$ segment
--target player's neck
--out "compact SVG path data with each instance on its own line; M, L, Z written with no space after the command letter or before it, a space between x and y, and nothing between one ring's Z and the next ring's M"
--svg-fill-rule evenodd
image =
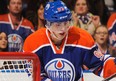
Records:
M52 36L51 35L51 40L56 46L60 46L62 44L62 40L59 40L55 38Z
M9 13L10 15L11 20L13 25L15 29L19 26L19 24L21 21L22 17L19 15L15 15L11 13Z
M16 15L11 13L9 13L12 21L21 21L21 17L22 19L21 15L16 14L18 15Z

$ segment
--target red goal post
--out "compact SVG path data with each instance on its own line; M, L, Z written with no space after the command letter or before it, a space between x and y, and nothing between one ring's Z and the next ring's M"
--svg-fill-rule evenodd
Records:
M0 52L0 80L3 81L40 81L40 62L38 56L35 54L31 53L15 52Z

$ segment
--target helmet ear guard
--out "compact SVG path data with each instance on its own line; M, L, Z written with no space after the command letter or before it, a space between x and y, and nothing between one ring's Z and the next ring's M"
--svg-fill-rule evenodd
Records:
M46 21L53 22L60 22L67 21L71 19L71 12L70 11L63 2L59 0L54 0L56 1L48 2L46 5L44 11L44 17Z

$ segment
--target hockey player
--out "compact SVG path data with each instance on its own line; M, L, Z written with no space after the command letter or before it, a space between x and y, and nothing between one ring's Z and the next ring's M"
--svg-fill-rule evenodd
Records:
M83 64L87 66L89 69L93 69L96 74L102 76L104 73L103 69L105 69L104 64L107 65L109 59L111 59L99 52L97 52L97 48L90 34L89 35L86 31L79 28L70 26L71 14L70 10L68 9L62 1L58 0L53 2L48 2L45 8L44 15L45 20L47 21L46 28L41 29L30 35L25 41L24 46L23 48L25 52L29 52L36 53L40 59L41 65L41 81L83 81L83 70L82 68ZM111 60L114 64L110 64L113 66L111 68L115 66L114 59L113 57ZM115 72L116 72L116 70L114 71L112 71L111 74ZM104 63L105 60L107 63ZM107 76L106 74L105 78ZM105 72L107 71L106 69Z
M7 5L9 12L10 13L6 14L0 15L0 32L5 32L8 36L8 51L15 52L21 52L22 50L23 43L27 36L31 34L33 31L34 33L34 28L31 22L24 18L23 18L22 14L23 4L23 0L8 0L8 5Z

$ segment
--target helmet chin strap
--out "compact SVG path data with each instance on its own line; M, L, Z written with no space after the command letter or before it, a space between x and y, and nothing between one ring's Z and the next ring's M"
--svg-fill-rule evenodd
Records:
M47 25L45 25L48 30L50 31L51 35L51 36L60 41L63 39L62 37L62 39L58 38L50 28L50 22L47 22ZM68 31L71 27L71 26L66 30Z
M46 27L50 32L51 34L50 35L56 39L60 41L63 39L59 39L54 33L54 32L51 31L50 28Z

